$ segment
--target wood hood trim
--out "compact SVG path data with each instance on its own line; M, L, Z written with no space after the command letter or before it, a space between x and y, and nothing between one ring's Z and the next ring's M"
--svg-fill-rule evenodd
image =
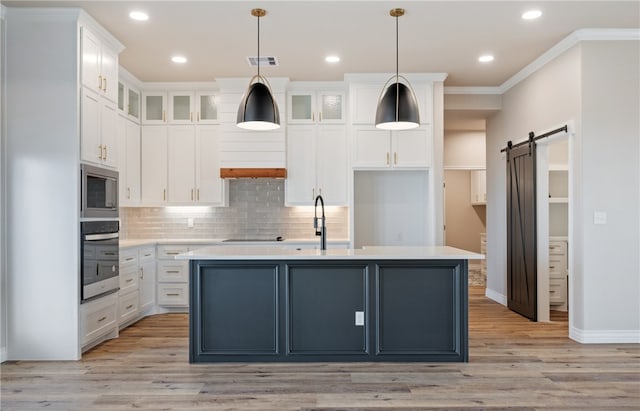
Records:
M220 168L220 177L223 178L286 178L286 168Z

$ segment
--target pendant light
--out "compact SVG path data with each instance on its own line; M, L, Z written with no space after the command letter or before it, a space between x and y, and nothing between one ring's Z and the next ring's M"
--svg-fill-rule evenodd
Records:
M266 78L260 75L260 17L266 16L266 10L257 8L251 10L251 15L257 17L258 37L258 55L257 61L258 71L257 75L253 76L239 106L237 116L237 126L244 129L253 130L272 130L280 128L279 110L271 92L271 88Z
M403 16L405 11L401 8L390 9L390 15L396 19L396 74L389 79L385 84L378 100L375 121L376 128L387 130L403 130L415 128L419 126L419 113L417 101L414 91L406 78L399 75L398 64L398 17ZM400 83L401 79L405 83ZM393 80L393 84L389 85Z

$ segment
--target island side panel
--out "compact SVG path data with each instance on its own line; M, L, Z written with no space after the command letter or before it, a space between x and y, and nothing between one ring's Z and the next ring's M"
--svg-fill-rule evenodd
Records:
M382 361L402 360L431 361L468 361L468 330L467 311L468 303L467 280L467 260L445 261L407 261L379 262L375 270L375 301L376 311L375 354Z
M363 321L369 310L368 291L368 265L364 263L326 263L308 262L306 263L289 263L286 267L286 326L287 356L304 356L310 361L314 355L320 362L325 355L343 356L352 355L369 355L368 337L368 322Z
M195 261L191 263L190 345L190 361L205 362L215 357L217 361L235 360L255 361L261 358L266 361L280 353L279 336L279 282L279 264L275 262L229 262Z

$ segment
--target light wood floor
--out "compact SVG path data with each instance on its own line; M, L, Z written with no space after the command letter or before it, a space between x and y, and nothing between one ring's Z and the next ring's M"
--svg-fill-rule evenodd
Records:
M470 294L470 363L418 363L352 364L338 363L292 364L188 364L188 316L184 314L159 315L147 318L123 331L119 339L107 342L86 354L80 362L11 362L2 364L1 409L6 410L48 409L53 410L181 409L320 410L415 410L453 408L460 410L536 409L575 410L640 409L640 345L581 345L568 339L566 315L555 313L553 323L532 323L484 297L481 289L472 288Z

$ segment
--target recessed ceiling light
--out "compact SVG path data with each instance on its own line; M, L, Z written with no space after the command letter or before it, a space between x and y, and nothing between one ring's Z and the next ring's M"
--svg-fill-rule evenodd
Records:
M521 19L529 20L536 19L540 17L541 17L542 13L540 10L531 10L524 12L521 17L523 18Z
M340 61L340 57L334 55L330 55L325 58L325 61L329 63L336 63Z
M187 62L187 58L183 56L174 56L170 59L175 63L179 63L180 64L185 63Z
M139 21L147 21L149 18L148 14L144 13L146 12L138 11L131 11L129 15L130 18Z
M480 62L485 63L490 62L494 60L494 56L492 55L483 55L478 58L479 63Z

